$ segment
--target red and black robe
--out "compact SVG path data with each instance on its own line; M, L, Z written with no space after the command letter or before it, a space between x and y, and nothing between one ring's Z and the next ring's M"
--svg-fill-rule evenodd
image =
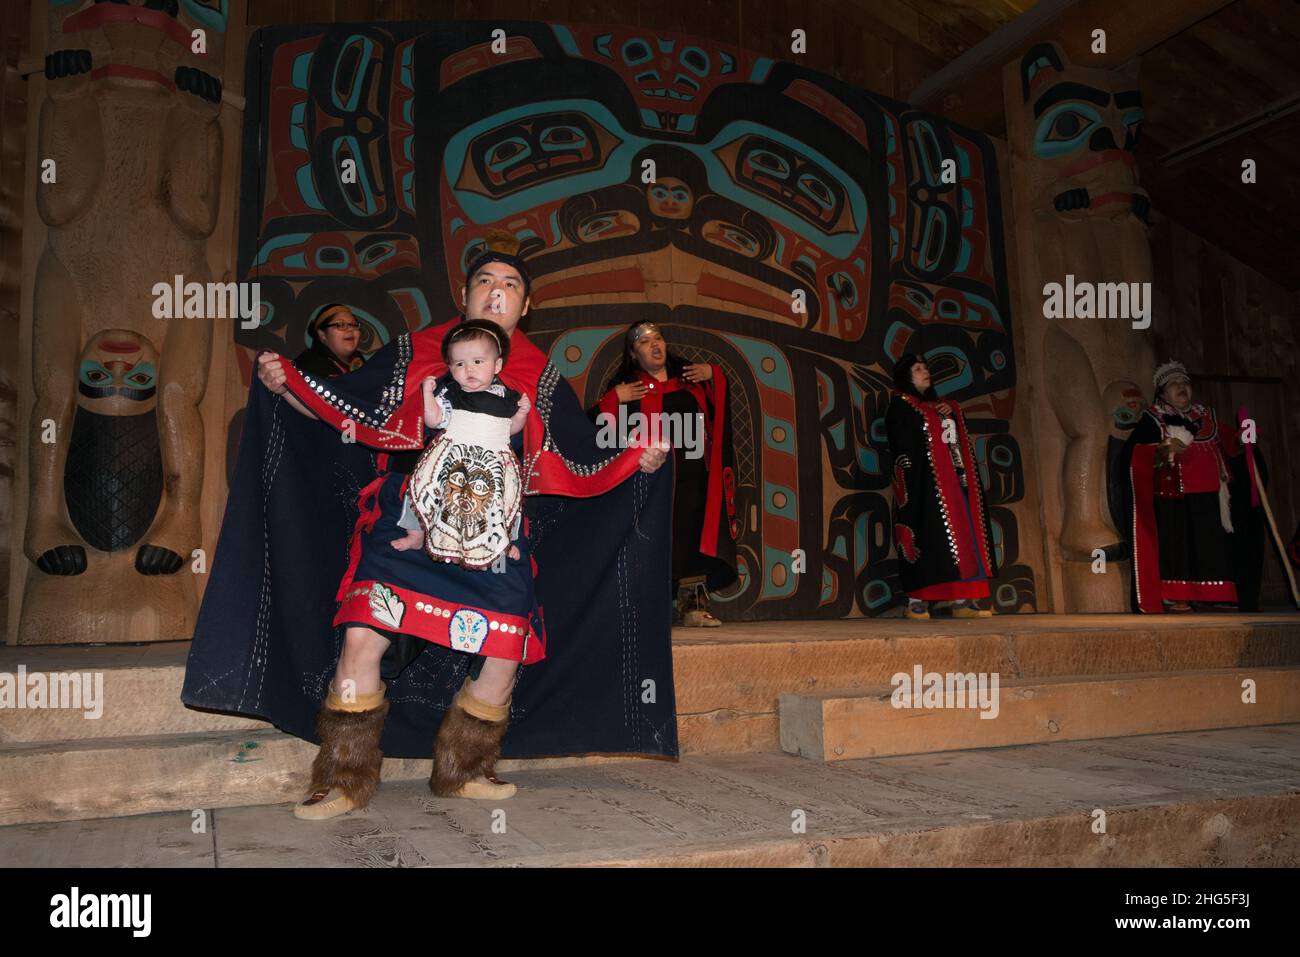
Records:
M660 412L681 416L703 414L704 434L703 456L692 458L680 444L674 447L675 481L674 485L672 575L673 581L704 574L708 590L717 591L737 580L736 541L740 530L735 508L735 475L727 380L720 366L711 363L712 377L704 382L688 382L677 375L661 381L639 369L632 381L645 384L648 390L641 400L620 404L615 387L606 392L590 412L599 421L600 414L612 415L616 430L622 404L627 418L639 412L652 422Z
M445 371L440 346L449 324L396 337L354 372L322 381L284 365L289 387L321 420L305 418L253 379L222 529L187 661L182 701L195 707L265 718L285 731L316 742L315 718L340 655L357 566L357 546L377 561L387 543L374 541L391 508L401 504L393 492L402 478L395 463L417 456L425 436L421 380ZM529 757L593 752L677 754L668 588L671 481L663 470L650 475L639 472L640 449L606 450L568 382L519 329L500 377L511 388L531 396L532 408L523 432L516 436L525 484L525 563L539 609L516 624L546 635L545 657L519 671L502 756ZM454 565L435 584L414 588L393 563L393 632L419 645L421 653L387 681L391 707L380 744L385 755L427 758L440 722L473 662L491 654L491 636L478 652L467 653L439 642L463 606L476 605L444 593ZM473 572L484 583L501 575ZM430 560L427 575L441 575Z
M963 413L955 401L944 400L952 410L951 419L962 471L944 440L944 417L934 402L894 390L884 418L893 462L892 476L894 536L901 587L910 598L928 601L983 598L990 595L989 580L997 573L993 542L978 469Z
M1193 601L1235 603L1238 597L1229 562L1228 540L1223 525L1220 487L1227 479L1223 440L1213 410L1195 403L1182 413L1162 401L1147 407L1126 443L1119 464L1128 481L1127 532L1133 560L1133 602L1137 611L1161 614L1164 602ZM1170 428L1187 429L1194 441L1168 465L1162 463L1156 448L1171 436Z

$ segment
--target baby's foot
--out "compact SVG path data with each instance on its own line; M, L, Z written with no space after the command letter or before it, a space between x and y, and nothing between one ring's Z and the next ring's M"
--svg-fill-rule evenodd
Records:
M520 556L520 553L517 546L511 545L508 551L508 557L512 560L519 560Z
M417 529L408 532L404 537L394 540L391 544L394 549L401 551L421 547L423 540L423 533Z

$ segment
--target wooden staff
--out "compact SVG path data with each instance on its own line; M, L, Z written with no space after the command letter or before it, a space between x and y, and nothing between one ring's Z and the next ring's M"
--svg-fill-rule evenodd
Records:
M1266 517L1275 542L1279 550L1283 567L1286 573L1294 603L1300 609L1300 592L1297 588L1297 582L1284 544L1278 530L1271 507L1257 469L1251 469L1257 491L1264 508Z

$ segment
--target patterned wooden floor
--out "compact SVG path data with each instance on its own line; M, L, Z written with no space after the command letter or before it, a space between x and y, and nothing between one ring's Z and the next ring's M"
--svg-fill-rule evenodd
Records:
M287 804L0 828L0 864L5 866L372 867L617 864L753 865L900 864L1296 864L1300 837L1300 726L1292 725L1028 746L822 764L785 754L759 753L689 757L678 762L647 760L512 773L521 793L498 804L433 798L422 783L384 784L370 809L318 824L296 821ZM1097 831L1098 810L1106 814L1105 832Z

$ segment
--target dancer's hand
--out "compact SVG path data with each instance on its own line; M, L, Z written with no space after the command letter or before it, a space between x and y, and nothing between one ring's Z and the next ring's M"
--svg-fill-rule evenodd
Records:
M266 388L274 394L281 395L287 391L286 381L287 377L282 364L282 357L272 352L264 352L259 354L257 358L259 379Z
M615 386L615 390L620 402L624 403L639 400L647 393L648 389L644 383L638 381L631 383L622 383Z
M664 446L646 448L642 453L639 462L641 471L648 474L652 473L662 466L667 456L667 451Z
M708 363L693 363L685 366L682 375L683 379L692 383L709 381L712 377L712 366Z

